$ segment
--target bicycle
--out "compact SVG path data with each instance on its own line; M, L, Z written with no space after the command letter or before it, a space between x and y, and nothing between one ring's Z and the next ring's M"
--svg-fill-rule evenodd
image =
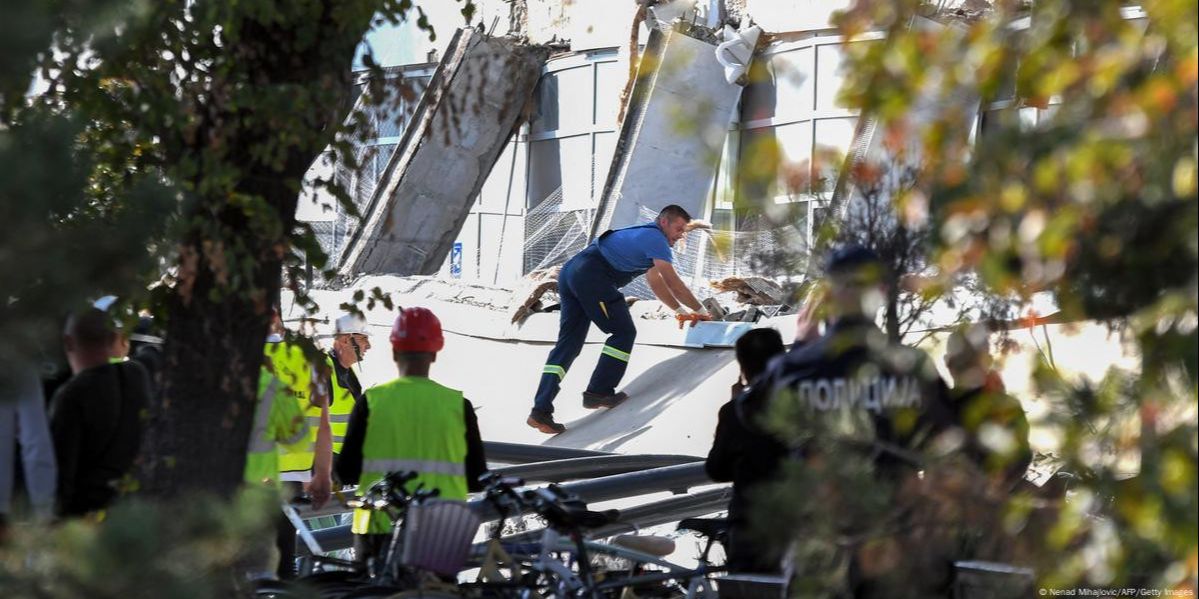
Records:
M412 506L421 505L439 495L438 489L426 490L421 486L409 493L406 484L419 475L415 472L390 472L366 490L361 497L346 501L347 507L383 513L400 525L394 527L386 548L377 555L363 557L353 562L345 560L314 555L311 569L333 566L331 570L316 571L291 581L263 581L256 590L256 596L282 598L296 596L311 596L313 590L322 596L355 597L389 596L421 585L424 580L424 573L400 565L402 537L405 531L406 514Z
M506 596L526 597L548 593L554 596L616 597L628 590L660 596L714 597L711 576L724 570L710 564L709 554L713 544L721 540L715 521L691 520L682 528L694 530L709 538L695 568L683 568L663 559L673 548L656 554L620 544L621 537L611 544L586 540L586 532L609 524L620 516L617 510L592 511L578 498L568 494L556 485L530 490L515 490L522 481L492 476L483 481L488 487L484 496L500 516L500 524L494 529L491 539L481 548L480 581L463 587L475 591ZM503 543L501 537L504 521L513 513L534 512L548 522L537 543ZM621 576L610 571L595 572L590 563L597 555L626 561L631 565ZM513 574L505 578L499 575L500 565L506 565Z

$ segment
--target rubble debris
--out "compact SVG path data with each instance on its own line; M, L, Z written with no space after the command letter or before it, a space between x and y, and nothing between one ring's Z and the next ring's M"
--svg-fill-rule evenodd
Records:
M747 304L762 306L783 304L784 292L781 286L773 281L760 277L729 277L716 281L711 281L710 286L720 292L736 292L738 303Z
M530 313L542 310L541 300L544 295L551 292L556 293L558 288L558 277L561 269L560 265L532 272L523 279L521 284L513 293L514 302L520 298L524 298L512 313L510 323L517 324L524 321Z
M720 35L723 41L717 46L716 53L717 61L723 66L725 78L728 83L743 86L748 84L747 74L755 47L762 32L760 27L756 26L743 27L740 31L726 24Z
M724 320L728 313L713 296L701 301L702 306L708 310L708 311L715 320Z
M642 300L634 304L630 304L630 313L633 318L647 320L666 320L674 318L675 314L674 310L667 308L662 302L655 300Z
M787 304L783 304L779 305L770 305L758 306L762 317L771 318L776 316L789 315L796 313L795 307Z

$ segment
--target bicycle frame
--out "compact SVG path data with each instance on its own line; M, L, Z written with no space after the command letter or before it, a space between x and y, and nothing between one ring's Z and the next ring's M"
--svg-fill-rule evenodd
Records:
M686 568L655 556L624 547L592 541L579 542L549 527L543 530L538 552L530 568L541 574L547 574L557 581L554 591L559 596L570 596L585 591L586 595L594 597L600 592L647 584L653 584L671 581L686 582L687 588L686 597L715 597L715 591L708 576L725 571L723 566L714 567L702 562L698 568ZM590 567L590 558L595 555L603 555L624 559L637 564L658 566L665 571L608 579L599 582L594 581ZM579 571L575 572L568 564L552 554L571 553Z

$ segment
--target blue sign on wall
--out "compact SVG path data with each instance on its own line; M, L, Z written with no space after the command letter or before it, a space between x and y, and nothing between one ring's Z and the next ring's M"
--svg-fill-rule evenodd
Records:
M450 273L452 278L461 278L462 268L463 249L462 242L454 242L450 255Z

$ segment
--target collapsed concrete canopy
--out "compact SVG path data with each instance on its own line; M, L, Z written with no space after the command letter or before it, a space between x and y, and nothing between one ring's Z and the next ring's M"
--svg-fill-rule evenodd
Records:
M433 274L441 266L489 172L520 119L522 110L535 88L547 51L501 38L492 38L470 28L457 31L401 142L401 148L392 157L379 184L364 213L363 225L357 230L341 257L339 269L344 276L378 273L411 274Z
M743 87L728 82L716 54L717 45L696 36L712 33L699 27L689 34L681 23L666 32L653 31L641 62L605 187L592 226L591 239L608 229L633 225L639 221L642 206L655 211L668 204L680 205L695 217L702 219L715 174L715 167Z

